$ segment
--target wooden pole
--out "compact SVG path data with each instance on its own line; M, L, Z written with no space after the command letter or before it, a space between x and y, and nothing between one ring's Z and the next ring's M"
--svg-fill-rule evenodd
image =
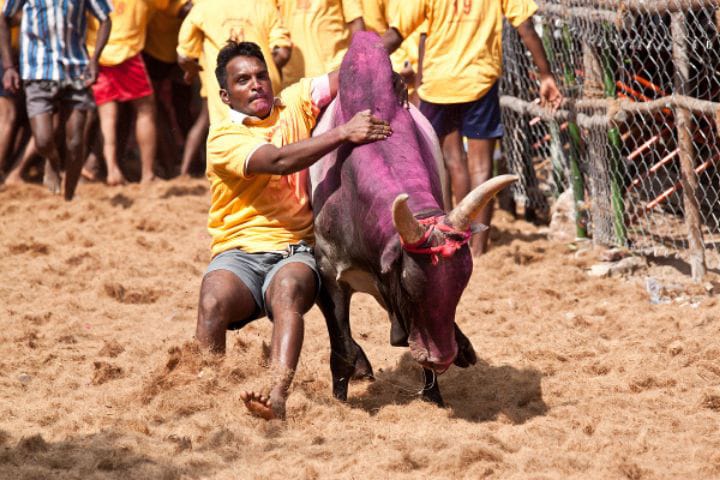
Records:
M607 124L587 127L587 140L586 159L593 172L588 176L591 202L592 236L594 244L609 246L615 244L613 232L613 226L610 185L610 176L607 151ZM583 41L583 67L585 75L583 90L583 100L598 100L603 98L602 71L598 57L592 46Z
M692 122L692 114L687 108L675 108L676 122L678 134L678 142L683 190L683 198L685 221L688 230L689 250L692 280L699 283L706 273L704 245L701 227L701 219L698 198L698 180L694 167L694 148L691 130ZM671 13L672 53L674 68L674 92L680 95L687 95L689 88L689 63L687 51L687 30L685 14L681 12Z

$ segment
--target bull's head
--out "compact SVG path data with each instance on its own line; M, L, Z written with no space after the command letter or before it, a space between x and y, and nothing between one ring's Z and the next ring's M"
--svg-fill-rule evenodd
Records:
M444 216L418 220L408 206L408 195L402 194L395 199L392 212L393 222L401 240L402 249L400 257L400 287L405 300L399 302L398 311L413 358L425 367L441 373L451 365L458 353L454 324L456 307L472 273L472 261L467 242L470 236L470 223L478 212L483 209L495 194L518 179L513 175L501 175L482 184L472 191L450 212Z

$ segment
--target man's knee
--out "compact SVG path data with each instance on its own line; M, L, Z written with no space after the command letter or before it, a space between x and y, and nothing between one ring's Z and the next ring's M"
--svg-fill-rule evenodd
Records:
M202 291L199 303L198 318L198 322L208 329L226 328L230 321L230 300L228 296L216 291Z
M268 300L272 310L275 311L283 306L305 313L312 305L317 288L317 280L313 277L305 277L287 275L278 279L270 292Z
M53 135L51 131L39 131L34 134L36 147L40 155L46 158L52 156L55 151L55 140Z

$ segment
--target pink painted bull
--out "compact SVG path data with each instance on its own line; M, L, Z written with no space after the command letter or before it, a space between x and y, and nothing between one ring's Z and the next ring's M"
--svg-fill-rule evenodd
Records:
M355 291L371 294L388 311L391 321L391 345L410 346L411 356L424 367L426 382L424 397L439 404L443 403L434 375L446 371L452 363L465 368L476 361L472 345L454 323L456 307L472 273L472 259L466 243L470 236L470 221L495 193L516 180L514 176L497 177L477 188L451 212L444 214L440 175L442 166L437 139L426 119L414 108L407 109L395 94L390 61L377 36L370 33L357 33L342 63L338 98L328 108L315 130L317 135L349 119L359 111L371 109L374 115L391 123L394 134L385 141L356 146L345 145L311 167L312 200L315 219L316 253L323 283L318 303L326 319L331 343L331 366L334 396L346 401L349 378L372 377L372 368L362 349L352 338L349 317L350 298Z

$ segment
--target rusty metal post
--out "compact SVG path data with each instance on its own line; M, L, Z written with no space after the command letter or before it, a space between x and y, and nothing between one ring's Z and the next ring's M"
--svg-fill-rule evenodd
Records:
M692 116L690 110L676 106L675 111L682 179L685 222L688 230L689 249L691 272L693 281L700 282L706 273L705 254L698 198L698 180L694 167L694 149L692 131ZM685 16L684 12L671 13L672 53L674 68L674 94L683 95L689 95L689 63L687 51L687 29Z

